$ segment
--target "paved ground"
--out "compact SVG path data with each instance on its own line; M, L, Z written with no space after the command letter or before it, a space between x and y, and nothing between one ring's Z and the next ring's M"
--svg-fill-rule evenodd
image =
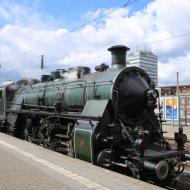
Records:
M35 145L0 133L0 190L60 190L87 190L91 189L96 190L133 190L131 189L140 190L155 190L162 189L147 183L101 168L92 165L92 164L68 157L63 155L43 148Z
M58 181L53 179L49 176L44 174L39 170L34 167L32 167L26 163L23 163L23 161L14 156L8 152L0 148L0 156L1 154L0 163L0 189L3 190L13 190L29 189L31 190L50 189L61 190L66 189L70 190L63 184Z
M174 132L178 132L178 126L177 125L173 127L172 125L163 125L163 131L168 132L164 134L164 136L169 137L174 137ZM188 140L190 140L190 126L184 126L183 129L184 132L187 136Z

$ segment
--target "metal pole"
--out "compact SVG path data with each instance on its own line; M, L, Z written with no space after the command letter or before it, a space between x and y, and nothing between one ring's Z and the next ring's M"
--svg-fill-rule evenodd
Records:
M184 96L183 99L184 97L184 108L185 122L185 126L187 126L187 106L188 96Z
M174 95L172 95L172 127L174 127Z
M44 55L41 55L41 70L45 69L44 68Z
M179 87L179 74L177 71L177 90L178 104L178 124L180 128L180 100Z

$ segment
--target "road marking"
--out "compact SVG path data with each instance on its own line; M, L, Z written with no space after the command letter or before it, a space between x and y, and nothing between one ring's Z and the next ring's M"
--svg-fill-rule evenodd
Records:
M5 146L8 148L13 150L36 162L37 162L53 170L58 173L62 174L67 177L73 180L74 180L90 189L103 190L111 190L110 188L103 186L102 185L91 180L85 177L81 176L76 173L72 172L71 171L64 168L48 161L39 157L24 150L20 149L19 148L4 141L0 140L0 144L1 144Z

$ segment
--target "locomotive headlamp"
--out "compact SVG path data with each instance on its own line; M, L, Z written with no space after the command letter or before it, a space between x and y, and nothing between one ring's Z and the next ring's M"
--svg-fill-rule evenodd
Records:
M155 89L151 90L148 90L147 93L147 97L150 99L157 99L159 96L159 94L157 90Z
M148 107L149 107L153 109L157 108L156 107L156 103L157 99L159 96L159 94L157 90L155 89L150 89L148 90L146 96L147 94L147 103Z
M152 93L152 97L155 99L157 99L159 96L159 94L157 90L155 88Z

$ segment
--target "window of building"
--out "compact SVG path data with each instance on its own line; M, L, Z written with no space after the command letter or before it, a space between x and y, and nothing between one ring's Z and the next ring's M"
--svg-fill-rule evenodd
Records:
M180 116L184 116L184 110L182 109L180 109Z
M185 98L183 97L180 98L180 103L184 105L185 103Z

